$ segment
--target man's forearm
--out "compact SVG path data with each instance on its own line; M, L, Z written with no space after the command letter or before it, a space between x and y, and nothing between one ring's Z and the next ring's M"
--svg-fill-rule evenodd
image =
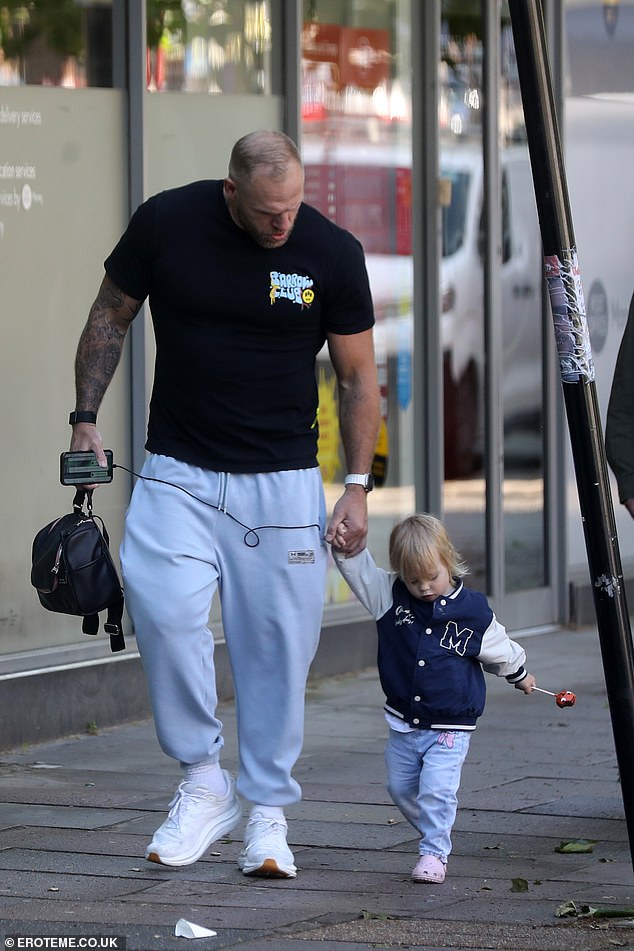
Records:
M360 381L347 387L340 388L339 397L339 416L340 428L348 472L363 473L370 471L378 436L380 417L379 397L377 389L373 386L367 386Z
M75 362L76 409L97 412L105 393L119 363L129 325L141 306L141 302L134 301L121 293L111 281L105 279L91 308L87 322L80 337Z

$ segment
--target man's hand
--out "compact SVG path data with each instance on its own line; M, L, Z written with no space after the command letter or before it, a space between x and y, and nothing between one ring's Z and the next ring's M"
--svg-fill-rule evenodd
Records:
M95 424L89 423L74 423L70 444L70 451L94 451L98 463L105 468L108 464L105 454L101 435ZM87 490L93 490L98 487L98 484L89 484L76 487Z
M366 493L362 486L351 485L347 487L344 493L336 503L326 533L326 540L338 551L349 557L356 555L365 548L367 536L367 498Z

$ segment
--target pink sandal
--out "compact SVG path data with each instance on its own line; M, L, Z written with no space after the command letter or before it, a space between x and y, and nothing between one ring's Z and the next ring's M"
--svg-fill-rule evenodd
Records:
M446 873L446 865L439 857L429 854L423 854L419 858L411 876L413 881L424 883L431 883L440 884L444 882Z

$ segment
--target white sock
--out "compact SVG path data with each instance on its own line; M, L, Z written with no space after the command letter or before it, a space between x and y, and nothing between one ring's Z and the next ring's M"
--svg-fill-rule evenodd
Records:
M223 772L218 762L212 763L201 763L191 764L184 766L184 780L199 785L203 785L207 787L212 794L221 797L227 796L228 788L227 783Z
M262 805L257 804L252 807L250 815L253 816L256 812L265 818L272 819L278 819L276 820L284 819L284 812L283 807Z

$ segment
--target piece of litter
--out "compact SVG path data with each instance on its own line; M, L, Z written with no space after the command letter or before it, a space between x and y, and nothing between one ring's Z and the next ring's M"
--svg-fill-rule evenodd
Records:
M177 921L175 928L175 936L178 936L192 939L204 937L209 937L216 936L216 932L193 923L182 918Z

